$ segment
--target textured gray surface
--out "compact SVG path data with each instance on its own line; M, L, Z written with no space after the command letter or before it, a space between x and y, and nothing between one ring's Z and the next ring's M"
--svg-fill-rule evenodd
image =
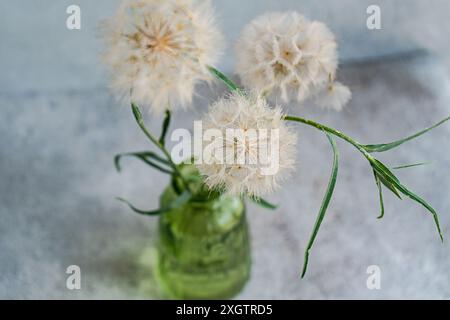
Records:
M116 195L126 196L144 208L156 205L158 196L167 181L165 177L134 161L127 162L123 174L116 174L111 158L118 152L143 149L148 144L136 126L128 108L120 108L106 90L104 72L98 64L99 42L96 36L98 20L111 15L118 0L76 1L82 8L82 31L70 31L65 28L65 9L73 0L17 0L0 2L0 111L0 298L144 298L159 297L151 273L152 247L155 231L155 220L138 217L114 200ZM239 298L450 298L450 252L447 241L443 246L439 243L431 217L419 206L407 200L401 202L386 194L386 217L379 222L377 193L370 170L357 152L341 143L342 164L335 197L313 250L307 279L300 281L299 274L304 250L326 185L331 163L329 145L322 135L309 128L299 127L300 143L298 173L272 200L282 204L275 214L250 205L249 213L254 259L252 279ZM365 27L365 8L373 1L349 0L301 1L297 0L269 1L216 0L217 5L228 41L232 43L247 20L266 10L297 9L312 18L326 21L337 35L344 61L401 52L418 47L426 47L443 57L442 63L431 57L405 57L398 60L349 66L342 68L341 77L353 90L354 97L347 110L339 114L306 108L291 108L292 113L304 115L333 125L367 143L394 139L421 128L450 113L449 42L450 25L447 15L450 3L446 0L376 1L381 7L383 31L368 31ZM432 160L434 164L398 173L406 183L432 203L441 214L443 230L450 238L450 173L450 124L381 157L393 164ZM80 265L82 272L82 290L70 291L65 288L66 267L72 264ZM381 291L366 289L366 267L373 264L379 265L382 272ZM204 109L206 99L200 99L196 110L176 115L175 127L192 127L191 121L199 116ZM232 68L232 55L227 54L221 66L228 71ZM148 119L151 128L160 128L160 119ZM202 95L213 97L218 95L205 89Z
M167 179L136 161L128 161L122 174L116 174L112 164L113 155L122 151L141 150L148 145L133 120L128 108L119 108L105 90L67 90L53 93L1 94L0 143L0 298L97 298L150 298L159 296L151 275L152 245L156 228L156 220L135 215L112 198L118 195L125 196L143 207L156 206L158 197ZM431 217L422 208L408 200L400 201L386 194L386 217L377 221L378 207L377 193L370 170L360 155L348 146L340 143L342 165L335 195L311 256L309 273L303 281L298 278L304 250L330 174L331 150L323 135L309 128L299 127L300 140L298 173L271 200L282 204L276 212L269 212L250 205L249 213L254 261L251 280L238 298L291 298L300 299L333 298L450 298L450 262L448 242L440 244ZM449 113L450 83L447 74L435 59L422 56L411 56L397 60L344 67L340 78L353 89L354 97L346 112L338 113L291 107L291 113L304 115L330 124L367 143L394 139L431 124ZM433 160L433 165L406 170L399 173L404 182L430 201L441 214L443 231L450 237L449 197L450 129L449 124L380 158L394 164ZM66 267L72 264L80 265L82 272L82 290L70 291L65 288ZM374 263L382 270L381 290L367 290L366 285L366 268ZM191 123L204 109L205 100L199 99L197 110L176 115L175 127L191 127ZM160 128L160 119L147 118L150 128ZM215 94L204 89L203 96Z

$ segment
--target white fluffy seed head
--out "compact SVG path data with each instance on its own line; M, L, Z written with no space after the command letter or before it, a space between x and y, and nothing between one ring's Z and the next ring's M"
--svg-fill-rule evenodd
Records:
M220 132L220 138L210 145L203 143L203 163L197 163L198 169L205 178L205 182L210 189L218 189L232 195L245 194L252 196L260 196L273 192L282 180L286 178L294 166L295 162L297 136L285 123L281 109L277 107L273 108L269 107L266 101L261 95L253 94L246 96L237 93L233 93L228 97L222 99L213 104L203 120L203 132L212 129ZM239 141L234 137L227 135L229 129L241 133ZM238 159L245 159L242 163ZM210 152L205 152L208 147Z
M104 53L104 61L109 67L112 79L112 85L114 92L118 92L121 97L128 97L131 92L131 99L135 102L149 107L152 112L159 113L170 107L185 107L191 103L193 97L196 84L201 81L210 81L211 77L206 66L215 64L221 52L222 37L215 23L214 13L209 0L124 0L114 18L106 21L103 34L107 42L107 47Z
M278 96L285 102L295 100L301 103L315 92L319 92L333 82L336 76L338 61L337 43L334 36L324 23L315 21L311 22L297 12L290 11L282 13L269 13L258 17L249 23L244 29L236 45L236 71L246 87L270 93L271 95Z

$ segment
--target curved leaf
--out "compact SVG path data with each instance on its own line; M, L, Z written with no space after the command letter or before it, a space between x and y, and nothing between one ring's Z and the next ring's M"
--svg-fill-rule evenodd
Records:
M132 111L136 121L144 134L150 139L153 144L157 146L167 159L173 171L173 174L179 176L186 188L189 189L189 186L180 172L178 166L173 162L170 154L166 148L152 135L146 127L143 119L142 114L138 106L133 102L131 104Z
M164 212L167 212L162 209L150 210L141 210L132 205L130 202L122 198L118 197L116 197L116 199L127 204L133 211L139 214L146 215L158 215Z
M402 198L396 186L393 182L393 181L396 183L400 183L398 179L391 171L388 167L378 160L370 156L369 157L368 159L376 175L380 182L384 185L400 199L402 200Z
M447 121L450 120L450 116L440 121L434 125L421 131L410 136L393 142L380 144L364 145L362 146L366 151L370 153L379 152L384 152L392 149L399 146L404 143L408 141L412 140L441 125Z
M422 162L420 163L410 164L402 165L394 167L392 168L396 170L400 169L409 168L413 167L427 165L431 163L429 162Z
M277 209L278 205L273 204L264 199L260 197L249 197L250 199L251 200L258 205L259 205L264 208L273 210Z
M243 91L230 79L221 72L215 68L211 66L208 66L208 70L218 79L222 81L231 91L236 91L242 94L243 94Z
M380 209L381 210L380 215L376 218L380 219L384 217L384 211L385 213L384 206L383 195L382 190L382 186L379 178L376 172L374 171L373 170L374 174L376 183L379 193Z
M372 167L377 174L381 181L389 188L389 186L395 190L400 192L406 196L420 204L426 208L432 215L440 238L443 243L443 235L440 226L438 215L434 208L430 205L423 199L411 191L399 181L397 177L382 163L378 160L373 158L368 159L371 163Z
M170 166L169 162L159 156L153 152L134 152L132 153L128 153L116 155L114 158L114 163L117 171L121 171L120 161L122 157L135 157L139 159L145 163L160 171L164 173L171 174L172 176L173 172L167 168L160 165L165 165Z
M122 198L118 197L116 199L127 204L133 211L139 214L144 215L151 215L149 216L157 215L173 210L179 208L188 202L191 198L191 193L186 190L173 201L170 206L167 207L154 210L148 210L150 211L138 209L134 206L128 201Z
M305 252L303 270L301 276L302 279L305 276L308 264L309 256L309 252L313 245L321 224L324 218L335 187L336 182L338 173L339 157L338 151L334 140L330 134L326 133L329 141L332 147L334 156L332 170L329 182L324 199L323 199L321 207L314 226L313 231L308 244Z
M409 190L408 190L406 186L402 185L401 185L397 188L406 196L407 196L413 200L420 204L428 210L433 217L437 231L442 243L444 240L443 235L440 226L439 218L437 213L434 208L423 199Z
M165 138L170 124L171 118L171 114L169 110L166 110L165 115L164 121L163 122L162 131L159 139L159 143L163 146L165 145Z

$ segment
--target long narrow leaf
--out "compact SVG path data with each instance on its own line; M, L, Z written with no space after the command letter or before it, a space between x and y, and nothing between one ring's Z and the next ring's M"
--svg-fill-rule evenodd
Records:
M366 151L370 153L379 152L384 152L392 149L399 146L404 143L408 141L412 140L420 136L450 120L450 116L449 116L432 126L421 131L410 136L393 142L381 144L364 145L363 147Z
M126 204L135 212L142 215L150 215L150 216L154 215L158 215L165 212L163 209L149 210L141 210L132 205L130 202L122 198L118 197L116 199Z
M399 180L392 172L387 166L377 159L373 158L370 160L373 168L378 172L380 172L384 174L381 176L385 176L391 180L392 180L399 183Z
M373 169L376 173L378 178L383 185L384 185L392 192L401 200L402 200L402 198L399 192L396 187L397 186L395 185L400 183L398 179L391 171L388 167L378 160L370 156L369 160L371 164Z
M409 168L413 167L427 165L431 163L429 162L421 162L423 163L418 163L412 164L402 165L394 167L392 168L396 170L400 169Z
M308 264L310 250L313 245L321 224L324 218L335 187L336 182L338 173L339 160L339 156L337 148L334 140L330 134L326 133L332 147L334 155L331 177L330 178L326 193L324 198L318 215L309 242L305 251L304 260L303 270L301 275L302 279L305 276Z
M154 152L150 151L141 151L139 152L133 152L116 155L115 159L117 158L118 161L120 161L122 157L131 156L137 157L141 157L150 158L164 165L170 166L170 162L160 156Z
M173 172L168 168L161 166L163 165L170 166L167 160L162 158L153 152L135 152L133 153L128 153L116 155L114 158L114 163L117 171L121 172L120 160L124 157L135 157L139 159L145 163L162 172L169 174L173 174ZM157 161L158 163L154 162Z
M376 172L374 170L374 174L376 183L379 193L380 211L381 211L379 216L376 218L380 219L384 217L384 211L385 213L384 205L382 189L382 186L379 178Z
M165 138L170 124L171 118L171 114L169 110L166 110L165 115L164 121L163 122L162 131L159 139L159 143L163 146L165 145Z
M380 175L378 175L378 178L381 183L386 187L395 195L401 200L403 200L403 199L400 193L397 189L394 184L390 182L382 176Z
M208 66L208 70L218 79L222 81L231 91L236 91L240 93L243 93L241 89L230 79L221 72L215 68L211 66Z
M441 240L442 243L443 241L443 235L440 226L439 218L437 213L434 208L423 199L409 190L403 185L401 185L397 188L406 196L407 196L413 200L420 204L428 210L433 217L437 231Z
M440 238L443 243L443 235L440 226L438 215L434 208L430 205L423 199L411 191L399 181L397 177L383 164L379 161L375 159L371 159L371 163L373 168L377 173L381 180L383 177L388 183L393 185L396 189L406 196L420 204L426 208L432 215Z
M128 201L122 198L118 197L116 199L127 204L133 211L139 214L144 215L151 215L149 216L157 215L173 210L179 208L188 202L191 198L191 193L186 190L173 201L170 206L167 207L154 210L150 210L148 211L139 209L134 206Z
M249 197L250 199L251 200L258 205L259 205L264 208L274 210L279 206L276 205L271 203L264 199L260 197Z

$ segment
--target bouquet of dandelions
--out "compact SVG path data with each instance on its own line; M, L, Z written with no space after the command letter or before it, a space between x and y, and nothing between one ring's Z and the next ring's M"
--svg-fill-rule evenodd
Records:
M221 51L223 39L215 23L214 14L209 1L193 0L138 0L124 2L115 17L107 22L105 34L108 44L103 58L111 71L114 91L131 99L131 108L138 125L160 153L150 151L123 154L136 157L151 166L172 176L178 185L176 199L156 210L150 211L140 210L124 200L135 212L147 215L164 214L194 201L226 195L245 196L267 208L276 208L261 197L274 191L282 180L295 168L296 134L288 122L293 122L317 128L329 140L334 157L329 183L306 250L301 276L305 276L309 254L330 202L338 174L339 155L335 140L337 138L354 146L368 162L378 188L381 211L379 218L383 218L384 210L382 191L384 187L401 199L406 196L424 207L434 220L440 239L443 239L437 214L433 207L403 184L388 166L376 158L374 154L388 151L423 134L450 119L446 118L429 128L397 141L379 144L363 144L335 129L314 121L285 114L280 106L271 106L269 102L275 96L284 103L295 101L301 103L306 99L312 100L317 106L341 110L351 97L350 90L336 80L338 57L335 37L324 23L308 20L297 12L269 13L256 18L245 27L236 45L236 70L245 89L240 87L214 67ZM210 142L199 149L189 161L176 162L164 143L173 110L191 105L197 83L223 81L230 93L212 104L202 123L203 139L207 135ZM159 139L146 128L138 105L146 105L153 114L166 113ZM199 170L195 176L183 174L182 169L189 162ZM118 170L122 154L114 158Z

